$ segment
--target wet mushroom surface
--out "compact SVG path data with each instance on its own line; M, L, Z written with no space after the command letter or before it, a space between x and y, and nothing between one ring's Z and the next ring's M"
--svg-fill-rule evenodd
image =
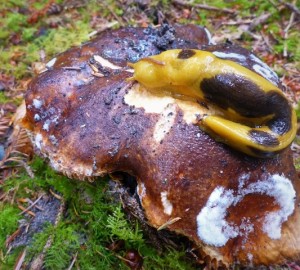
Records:
M212 52L222 58L232 60L257 73L280 87L278 76L257 57L247 50L232 44L212 44L209 32L204 28L191 25L181 26L164 25L159 28L125 28L101 33L97 38L79 47L70 49L48 62L46 71L41 73L30 83L26 96L26 114L22 122L30 134L36 153L46 158L54 169L72 178L88 180L114 172L124 172L135 177L140 201L150 225L156 228L164 228L187 237L200 248L202 255L217 265L229 266L238 263L244 266L281 264L289 260L299 260L300 254L299 181L293 165L291 151L288 147L273 158L264 159L247 156L216 140L197 126L200 116L212 114L219 109L214 105L152 92L133 81L128 81L134 71L126 64L171 49L200 49Z

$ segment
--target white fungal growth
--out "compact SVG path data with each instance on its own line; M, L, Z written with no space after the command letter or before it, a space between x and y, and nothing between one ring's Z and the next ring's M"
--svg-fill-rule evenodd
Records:
M51 122L49 119L45 121L43 125L42 129L46 131L49 131L49 127Z
M164 209L164 213L168 215L171 215L173 210L173 206L171 202L168 200L167 195L168 197L168 192L164 191L165 192L161 192L161 201Z
M248 252L247 257L250 263L251 262L252 264L253 258L253 254L249 253Z
M291 183L288 179L276 174L270 180L269 185L265 185L262 181L261 183L263 189L263 185L265 188L264 192L268 195L274 197L277 203L281 207L278 211L270 213L266 216L263 227L263 231L272 239L280 239L281 235L281 226L283 222L287 221L288 217L294 212L295 205L295 201L296 193Z
M58 146L58 141L56 137L54 135L50 135L49 138L51 143L56 146L57 144Z
M246 61L246 57L243 55L235 53L227 53L215 51L213 52L212 53L219 58L224 59L235 59L241 61Z
M36 121L40 121L41 118L39 114L35 114L34 117L35 122Z
M225 220L226 213L228 208L234 203L235 198L232 190L227 190L223 187L219 186L214 189L209 198L204 208L202 209L197 217L198 233L199 238L207 244L219 247L225 245L228 240L237 236L238 232L237 228L230 224Z
M40 109L43 104L43 102L37 99L33 99L33 104L34 108L39 109Z
M41 150L41 147L43 139L42 135L39 133L37 133L35 137L35 138L34 142L36 147L37 147L37 149Z
M280 209L270 213L266 213L263 224L262 231L268 235L272 239L280 239L281 235L281 227L283 222L287 221L288 217L294 212L295 205L295 199L296 193L290 180L285 177L278 174L268 175L265 180L260 180L247 186L246 183L249 179L249 174L244 174L239 179L239 186L235 196L232 190L227 190L223 187L219 186L214 189L209 198L206 204L201 210L197 217L197 231L199 238L207 244L219 247L225 245L229 239L239 236L243 236L247 240L248 235L255 230L254 224L252 224L249 218L243 217L239 226L235 224L230 224L226 221L227 209L231 206L235 206L242 201L245 196L251 194L257 194L266 195L274 198Z
M57 59L58 58L54 58L52 59L46 64L46 68L49 69L51 69L54 65Z

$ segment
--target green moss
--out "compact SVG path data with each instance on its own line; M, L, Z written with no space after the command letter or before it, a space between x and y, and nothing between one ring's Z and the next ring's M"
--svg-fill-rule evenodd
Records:
M31 258L31 256L39 255L43 251L45 255L44 264L44 268L51 270L66 269L69 265L73 255L77 252L80 246L79 241L79 236L77 233L77 224L65 224L64 222L60 222L57 226L49 225L43 232L36 235L32 244L29 249L28 254L29 254L28 258ZM51 239L52 243L49 247L44 249L46 242Z
M6 96L4 92L0 91L0 104L3 104L9 101L10 99L7 97Z
M0 247L3 247L8 236L14 232L18 227L18 220L20 219L19 212L20 212L16 207L5 204L1 202L0 203Z
M7 191L14 187L19 187L15 198L28 196L28 190L35 192L47 191L50 189L59 194L64 199L67 211L57 226L51 225L46 226L42 232L35 235L34 239L28 251L27 260L43 251L45 244L50 237L52 241L51 247L45 251L45 269L66 269L70 263L74 255L78 252L77 262L78 268L90 270L95 269L128 269L126 265L117 256L124 257L127 250L132 249L138 250L144 258L145 269L193 269L192 264L184 259L184 251L167 250L163 255L159 254L155 248L148 244L141 230L138 222L129 222L122 210L121 205L113 200L107 190L108 179L99 179L94 184L72 180L57 174L50 168L39 158L34 158L31 165L35 173L35 179L30 179L24 172L17 177L7 180L2 188ZM3 226L11 229L3 233L2 248L7 235L16 230L17 220L22 217L16 214L20 211L3 204L3 209L8 209L2 212L3 220ZM125 243L124 248L115 252L107 248L111 243L122 239ZM7 223L7 214L12 220Z
M62 223L54 229L51 235L53 238L53 242L51 246L47 250L45 254L45 263L44 265L46 269L55 270L62 269L66 269L70 264L71 258L76 252L79 248L79 236L76 231L76 225L72 224L67 225Z
M4 255L2 259L0 261L0 269L3 270L10 270L14 269L15 264L18 258L24 250L24 247L19 247L9 252L9 254Z
M138 223L128 221L122 210L121 205L112 200L108 191L107 179L98 179L94 184L72 180L58 174L51 169L39 158L35 158L31 165L36 174L34 179L29 178L25 173L21 173L5 182L1 189L6 192L16 187L16 199L29 196L28 189L32 193L47 192L51 189L62 197L66 206L66 210L57 226L48 224L41 233L36 235L30 247L27 259L41 252L50 237L53 241L51 247L45 252L45 269L65 269L69 266L73 256L77 253L76 267L82 269L128 269L119 257L124 257L128 249L137 249L144 259L144 266L146 270L153 269L196 269L186 258L184 251L166 250L163 254L159 254L156 249L149 244ZM57 28L53 29L49 26L47 20L48 16L42 17L34 24L29 24L27 20L30 15L18 14L18 7L29 8L28 1L22 0L0 1L0 8L5 9L4 16L0 18L0 59L2 72L12 75L19 79L33 75L30 67L32 62L40 61L40 49L45 51L47 60L59 53L88 40L88 34L93 30L90 25L92 15L107 21L115 20L114 15L123 16L128 16L121 2L112 0L100 1L90 1L83 7L68 11L58 15L62 20ZM264 12L269 12L273 15L269 18L267 30L258 25L257 30L272 32L278 43L275 47L275 52L282 53L284 41L281 35L282 26L276 20L282 16L288 17L288 14L282 14L265 0L254 1L243 0L229 1L213 0L208 3L207 1L194 1L194 3L207 4L218 7L237 9L238 16L243 18L254 13L258 16ZM0 203L0 249L4 255L7 251L4 245L6 237L15 231L18 225L18 220L25 217L17 215L20 211L10 204ZM300 60L299 33L291 28L287 43L288 51L294 57L289 60ZM211 29L210 24L217 15L221 18L225 14L202 10L198 10L199 19L195 21L181 19L181 22L202 24ZM12 269L17 257L24 248L20 247L7 255L0 263L0 269ZM150 3L149 8L156 8L164 14L169 14L171 1L167 0L157 0ZM120 250L112 251L108 248L111 243L120 240L125 240L125 246ZM49 1L42 0L31 3L35 9L40 10L44 8ZM13 33L21 37L21 42L15 45L9 41ZM0 91L0 103L4 103L10 100ZM225 26L234 33L236 26ZM128 21L136 24L133 17L129 15ZM251 41L254 37L245 35L245 40ZM300 161L296 160L296 165L300 170ZM156 15L148 21L156 20ZM57 0L56 3L63 3L63 0ZM135 7L135 2L128 7ZM300 111L296 112L300 119Z
M300 100L299 102L296 109L296 114L299 121L300 119Z
M126 218L121 208L121 206L119 206L114 209L113 214L108 217L107 222L107 228L110 229L110 233L111 235L116 237L121 240L124 240L125 242L128 246L128 248L135 248L137 249L142 246L144 242L142 233L139 229L138 223L135 224L135 228L132 228Z
M43 17L35 24L29 24L27 20L30 16L19 13L15 10L8 9L9 6L14 5L11 3L7 3L7 11L4 17L0 18L0 25L1 29L0 38L0 56L1 68L5 73L13 75L18 79L32 75L32 74L29 68L33 62L41 60L39 59L39 51L44 50L48 59L52 58L56 54L68 49L70 47L79 45L83 42L89 40L88 35L92 30L89 25L91 12L90 8L84 11L86 15L75 21L71 18L65 17L65 23L69 27L59 27L55 29L50 29ZM10 42L10 38L13 33L20 36L20 43L16 45L12 45ZM49 1L45 1L34 2L33 7L37 10L44 8ZM28 8L28 4L26 0L18 2L15 7L18 5ZM90 5L94 7L96 2L92 1ZM47 29L38 34L40 29ZM21 55L16 59L17 54Z
M11 12L7 18L6 17L5 23L3 26L6 28L4 29L8 29L13 32L17 32L21 30L26 23L27 16L24 15L19 13ZM2 22L4 21L2 18Z

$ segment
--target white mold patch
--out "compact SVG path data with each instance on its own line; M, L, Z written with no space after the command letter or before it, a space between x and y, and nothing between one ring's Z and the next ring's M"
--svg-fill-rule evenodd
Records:
M252 263L253 259L253 254L249 253L248 252L247 257L249 262Z
M45 121L43 125L42 129L48 132L49 131L49 127L51 122L49 119Z
M51 143L56 146L58 145L58 141L56 137L54 135L50 135L49 138Z
M51 69L54 65L57 59L58 58L54 58L52 59L48 62L46 63L46 67L47 69Z
M35 122L36 121L40 121L41 119L41 118L39 114L35 114L34 117Z
M263 231L272 239L280 239L281 235L281 226L283 222L287 221L288 217L294 212L295 205L295 201L296 193L290 180L277 174L271 177L268 182L261 181L257 183L259 185L253 185L252 189L257 192L265 194L274 197L277 203L280 207L279 210L268 214L265 219L263 227Z
M176 117L176 108L175 104L168 104L162 113L159 119L154 128L153 137L155 141L155 142L160 143L168 133L173 125Z
M161 201L164 209L164 213L170 216L171 215L173 210L173 206L171 202L168 200L167 195L168 197L168 192L164 191L165 192L161 192Z
M42 135L39 133L37 133L34 140L34 143L37 149L41 150L42 143L43 139Z
M229 239L239 236L243 236L246 240L250 232L254 232L254 227L249 218L242 218L240 225L233 224L226 221L227 209L231 206L235 206L242 201L245 196L253 193L257 194L266 195L274 198L280 209L270 213L266 213L263 224L262 231L268 235L272 239L280 239L281 235L281 227L283 222L287 221L288 217L294 212L296 193L290 180L278 174L271 175L267 176L265 180L260 180L247 186L246 183L249 178L248 174L240 176L238 190L235 195L232 189L227 190L223 187L219 186L214 189L209 198L206 204L201 210L197 217L197 231L199 238L207 244L218 247L224 246Z
M227 53L215 51L213 52L212 53L219 58L224 59L235 59L241 61L246 61L246 57L243 55L235 53Z
M227 190L223 187L216 187L210 196L204 208L200 212L197 217L198 234L199 238L207 244L219 247L225 245L229 239L238 236L238 229L236 228L225 220L226 213L228 208L233 204L235 199L232 190Z
M33 99L33 105L35 109L40 109L42 107L43 103L41 100L37 99Z
M271 82L277 86L278 84L278 77L276 73L265 63L260 60L259 58L252 54L250 55L250 59L256 63L253 67L254 70L263 77Z

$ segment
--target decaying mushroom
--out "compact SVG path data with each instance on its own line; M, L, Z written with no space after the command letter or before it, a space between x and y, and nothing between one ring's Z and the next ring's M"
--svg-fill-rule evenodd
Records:
M216 140L196 125L203 115L210 115L220 109L209 103L150 91L136 82L127 80L134 72L126 64L171 49L199 49L211 52L220 58L232 60L262 76L280 88L280 82L275 73L252 53L238 46L227 44L213 45L207 30L196 26L163 26L157 29L127 28L104 32L94 40L77 48L73 48L51 60L47 65L47 69L32 81L26 95L26 114L23 121L30 134L37 153L46 158L55 170L77 179L90 179L114 172L125 172L136 177L138 195L150 224L156 228L165 228L187 237L199 247L201 254L215 264L228 266L237 263L245 266L278 264L290 260L297 260L300 256L300 226L299 199L300 186L292 161L291 151L288 147L272 158L264 159L252 157L237 151Z

